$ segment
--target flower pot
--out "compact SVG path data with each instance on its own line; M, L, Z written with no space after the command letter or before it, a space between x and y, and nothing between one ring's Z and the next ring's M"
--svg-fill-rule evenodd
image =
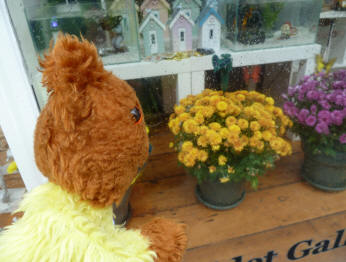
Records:
M208 207L213 209L220 210L224 210L233 208L237 206L244 199L245 193L245 181L235 182L230 182L224 183L209 181L205 181L196 185L196 195L199 201Z
M327 191L340 191L346 189L346 153L339 152L334 156L328 156L324 154L314 154L308 150L304 150L304 161L302 169L302 177L312 185L320 189Z
M118 207L114 202L113 205L113 212L114 216L113 221L115 225L126 225L131 215L131 206L129 202L129 197L130 197L133 186L134 185L131 185L126 192Z

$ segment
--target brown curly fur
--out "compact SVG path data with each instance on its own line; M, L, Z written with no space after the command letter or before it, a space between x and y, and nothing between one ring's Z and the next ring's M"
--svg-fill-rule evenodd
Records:
M43 69L43 82L50 94L47 104L42 111L37 123L35 134L35 158L37 165L43 174L52 182L56 183L69 192L76 193L94 205L102 207L119 201L137 173L138 168L143 165L148 155L148 140L145 128L145 123L135 124L130 112L135 106L142 110L133 89L126 83L105 70L94 45L85 40L80 41L74 36L60 34L55 46L45 58L39 62Z
M148 139L143 122L137 125L129 112L136 106L142 111L140 104L132 88L126 83L105 70L94 45L84 40L80 41L77 37L60 34L56 44L40 63L43 69L43 82L50 94L48 102L42 111L36 126L34 151L36 163L41 171L50 181L59 185L64 189L70 192L79 194L83 200L89 201L93 206L104 207L120 200L136 175L139 167L143 165L148 155ZM157 253L159 262L176 262L181 261L187 242L184 226L176 224L168 220L158 218L147 224L142 228L142 233L150 239L151 249Z
M182 224L177 224L170 220L162 218L154 218L153 220L144 225L141 229L141 233L149 238L151 242L151 249L156 252L157 256L156 262L177 262L181 261L185 250L187 245L186 226Z

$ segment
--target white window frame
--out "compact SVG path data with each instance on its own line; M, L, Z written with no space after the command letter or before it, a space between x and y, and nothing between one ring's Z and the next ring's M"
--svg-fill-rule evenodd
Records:
M41 184L47 181L41 174L36 166L34 159L33 141L34 137L34 131L37 118L39 115L39 110L34 93L30 84L23 60L23 57L18 44L5 1L0 1L0 57L7 59L0 59L0 124L16 161L21 175L25 185L28 191Z

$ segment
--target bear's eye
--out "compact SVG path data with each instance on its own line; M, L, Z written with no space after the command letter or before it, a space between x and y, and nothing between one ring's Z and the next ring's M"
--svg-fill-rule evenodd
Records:
M139 109L140 108L134 107L136 108L133 108L130 112L132 118L135 123L135 124L139 124L142 120L142 115Z

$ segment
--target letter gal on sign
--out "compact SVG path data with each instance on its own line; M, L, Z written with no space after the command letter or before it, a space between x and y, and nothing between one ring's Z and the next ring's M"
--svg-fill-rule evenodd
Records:
M334 242L332 244L330 240L323 240L318 242L314 244L312 239L308 240L301 241L295 244L288 250L287 257L290 260L297 260L301 259L310 255L316 255L325 252L331 251L337 248L344 247L346 246L346 242L345 240L342 242L345 230L345 229L336 232L337 234Z

